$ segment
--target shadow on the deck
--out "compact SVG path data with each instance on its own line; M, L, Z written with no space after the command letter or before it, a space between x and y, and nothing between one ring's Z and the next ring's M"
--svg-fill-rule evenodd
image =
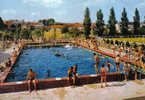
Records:
M138 97L132 98L122 99L125 100L145 100L145 96L141 96L143 97Z

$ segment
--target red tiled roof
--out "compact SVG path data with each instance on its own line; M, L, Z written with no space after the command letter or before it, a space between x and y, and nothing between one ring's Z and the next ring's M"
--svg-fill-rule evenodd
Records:
M51 28L62 28L66 26L71 27L78 27L76 28L81 27L83 27L83 24L66 24L62 25L52 25L48 27ZM96 24L92 24L91 27L94 27L95 25Z
M15 21L14 20L11 20L3 22L8 25L14 23Z
M40 24L41 23L35 22L25 22L24 25L28 25L32 26Z
M83 24L77 23L69 23L67 24L62 25L58 25L44 26L39 26L42 28L62 28L66 26L71 27L75 27L80 28L78 27L83 27ZM24 26L28 25L33 26L40 24L39 22L24 22L23 26L24 24ZM17 20L8 20L10 21L5 21L5 24L9 24L8 25L13 23ZM91 27L94 27L96 25L94 24L93 23Z

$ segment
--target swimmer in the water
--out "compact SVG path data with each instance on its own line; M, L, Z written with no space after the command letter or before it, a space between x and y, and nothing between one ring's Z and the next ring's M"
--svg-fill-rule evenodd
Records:
M47 75L49 78L50 74L50 70L47 70Z
M11 72L9 73L10 77L12 77L13 80L15 77L15 72Z
M55 56L64 56L64 54L61 54L57 51L56 50Z

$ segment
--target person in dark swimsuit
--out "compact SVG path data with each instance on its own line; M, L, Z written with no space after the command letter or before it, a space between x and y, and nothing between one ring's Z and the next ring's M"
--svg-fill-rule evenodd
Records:
M27 75L26 80L28 80L28 89L31 93L31 83L32 81L34 86L35 92L37 90L37 86L38 80L35 79L37 79L36 74L36 73L31 70L33 69L30 69Z
M73 71L73 67L71 66L68 71L69 84L72 85L73 85L72 81Z
M116 69L116 73L118 70L118 68L120 73L120 60L121 62L120 57L118 54L115 59Z
M73 85L76 85L77 79L77 74L78 76L77 72L77 69L78 65L76 64L73 68Z
M76 64L73 68L73 72L74 76L77 76L77 69L78 65Z

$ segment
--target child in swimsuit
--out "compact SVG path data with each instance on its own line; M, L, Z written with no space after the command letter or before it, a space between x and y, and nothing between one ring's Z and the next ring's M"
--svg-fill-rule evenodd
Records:
M104 86L102 85L104 80L105 83L105 86L107 86L106 76L105 72L106 72L104 64L103 63L101 70L100 69L101 74L100 72L101 78L101 86Z

